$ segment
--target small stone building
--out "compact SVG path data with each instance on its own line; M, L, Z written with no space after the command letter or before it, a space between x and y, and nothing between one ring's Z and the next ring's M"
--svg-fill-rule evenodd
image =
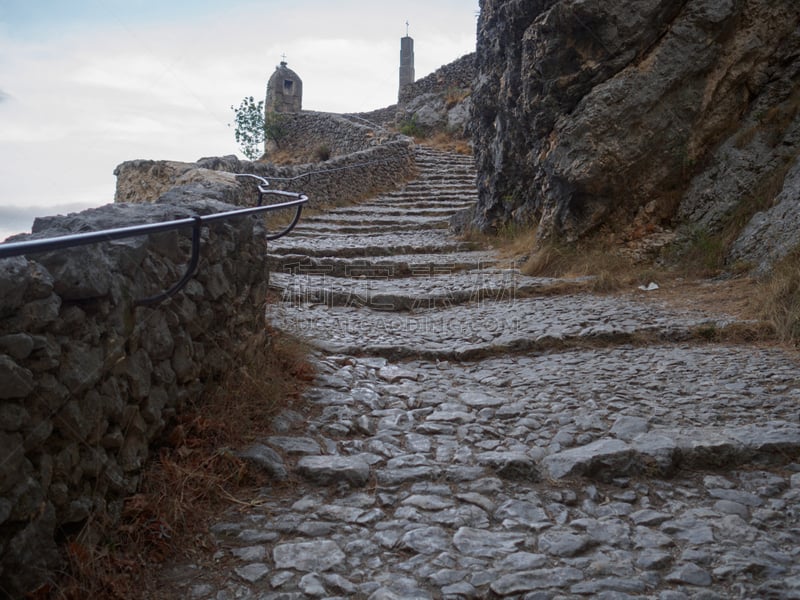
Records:
M287 63L282 61L268 81L265 106L265 112L290 113L299 113L302 109L302 81L296 73L287 67Z

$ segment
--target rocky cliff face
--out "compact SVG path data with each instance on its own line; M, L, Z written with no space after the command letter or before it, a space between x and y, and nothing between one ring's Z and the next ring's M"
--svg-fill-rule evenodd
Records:
M472 119L481 197L472 219L484 231L510 221L538 223L540 239L553 236L572 241L605 224L621 232L628 225L652 229L688 220L711 231L724 228L734 216L772 208L797 157L800 138L800 4L792 0L545 0L482 0L477 43L478 76L473 95Z

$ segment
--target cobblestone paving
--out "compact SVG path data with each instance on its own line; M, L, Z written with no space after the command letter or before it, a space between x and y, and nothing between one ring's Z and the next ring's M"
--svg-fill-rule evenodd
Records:
M693 330L726 327L733 319L723 314L671 310L643 294L625 298L593 296L572 287L581 284L523 277L486 253L432 254L423 231L418 232L420 255L385 238L385 257L360 263L335 251L311 261L298 250L309 238L297 239L272 252L289 252L295 263L276 259L272 284L281 290L284 303L270 313L276 325L302 332L317 348L318 379L307 393L309 413L284 412L274 423L275 434L242 454L292 485L289 497L267 491L252 509L232 511L212 528L218 546L212 566L175 568L170 583L189 599L249 599L362 598L372 600L502 598L537 599L659 599L800 598L800 420L800 382L796 357L774 348L698 342ZM410 187L424 205L420 190L469 185L470 166L455 157L419 149L420 180ZM367 247L368 233L351 232L349 247ZM429 240L440 242L443 234L433 231ZM392 195L399 204L411 197ZM566 293L552 295L555 284Z

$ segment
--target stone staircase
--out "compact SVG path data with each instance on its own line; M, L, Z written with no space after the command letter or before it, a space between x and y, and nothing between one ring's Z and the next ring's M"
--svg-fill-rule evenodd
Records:
M247 509L236 507L212 528L218 546L214 565L184 569L192 575L169 585L182 597L259 599L354 598L385 600L508 598L581 598L682 600L692 598L800 598L800 427L796 418L800 389L796 356L777 348L697 342L696 331L720 329L735 320L712 310L677 310L647 293L604 296L588 294L579 282L527 277L495 254L448 235L447 218L476 199L470 159L418 147L419 179L397 192L305 219L296 236L270 245L271 283L283 300L267 309L273 325L309 340L319 375L306 394L307 415L287 410L274 422L275 434L242 453L285 481L277 494L268 489Z

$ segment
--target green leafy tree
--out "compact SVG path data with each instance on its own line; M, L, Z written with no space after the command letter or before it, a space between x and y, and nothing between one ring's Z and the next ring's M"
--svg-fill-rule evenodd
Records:
M235 129L234 133L236 141L247 158L254 160L262 155L264 142L266 138L264 105L264 101L255 102L253 95L243 99L238 108L231 106L234 113Z
M271 111L265 114L264 101L255 102L254 98L250 96L243 99L238 108L231 106L235 116L235 138L245 156L253 161L261 156L265 140L273 141L278 148L287 134L287 130L283 116L278 113Z

